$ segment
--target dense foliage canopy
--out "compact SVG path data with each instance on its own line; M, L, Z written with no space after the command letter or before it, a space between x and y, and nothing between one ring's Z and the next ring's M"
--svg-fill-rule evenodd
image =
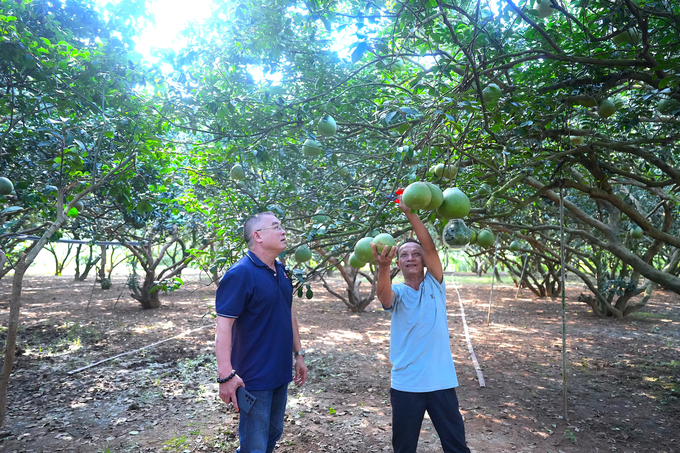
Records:
M461 189L473 202L467 226L492 229L497 237L495 248L508 268L519 275L526 254L532 257L525 271L537 282L560 267L560 205L563 205L567 268L581 277L593 293L583 297L599 315L623 316L644 306L646 299L632 306L628 300L659 285L680 293L678 218L680 106L680 5L670 1L593 0L553 1L549 9L534 10L532 3L423 0L402 2L245 0L241 2L214 2L211 18L182 31L188 45L179 50L158 50L159 63L152 67L132 51L133 37L148 20L141 2L126 1L97 8L88 2L1 2L0 173L14 182L15 192L2 198L4 242L19 232L66 232L76 230L93 239L152 240L160 245L179 237L189 244L185 256L217 275L240 255L244 247L240 226L247 215L269 209L286 221L291 253L303 243L315 251L315 273L345 262L357 240L378 231L400 236L408 227L392 203L395 190L418 180ZM439 234L447 221L433 212L422 212ZM317 128L329 115L337 126L335 135ZM438 176L429 170L442 162L454 169ZM489 252L471 244L466 252L473 256ZM513 240L522 240L520 253L507 248ZM73 207L80 198L86 203L83 213ZM238 163L244 175L229 172ZM308 139L319 143L302 149Z

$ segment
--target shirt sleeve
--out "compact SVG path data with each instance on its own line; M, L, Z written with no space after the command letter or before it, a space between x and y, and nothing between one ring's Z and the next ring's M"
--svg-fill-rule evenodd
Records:
M401 296L401 292L402 286L398 284L393 284L392 287L393 293L394 291L394 296L391 307L384 310L390 311L393 310L396 305L400 302Z
M437 279L428 272L426 274L426 278L428 278L431 280L432 284L435 288L439 289L444 296L446 296L446 290L445 279L443 276L442 281L442 282L437 281Z
M252 297L252 286L246 273L240 272L236 269L231 269L225 273L221 280L216 293L216 312L218 316L233 318L238 318L243 311L246 304Z

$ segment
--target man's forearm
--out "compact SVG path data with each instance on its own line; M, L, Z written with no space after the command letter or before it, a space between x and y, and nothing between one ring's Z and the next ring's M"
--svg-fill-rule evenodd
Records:
M392 289L390 277L390 266L380 266L378 270L378 279L376 287L376 291L378 299L385 309L391 308L394 296Z
M218 373L221 378L223 378L230 375L233 369L231 362L232 330L232 328L235 318L218 317L216 325L215 346L215 351L218 367Z
M427 228L417 214L410 213L405 215L413 227L413 230L424 250L432 249L436 249L434 242Z
M301 343L299 331L299 327L297 322L295 314L291 312L292 323L293 333L293 350L294 352L299 351L303 349Z

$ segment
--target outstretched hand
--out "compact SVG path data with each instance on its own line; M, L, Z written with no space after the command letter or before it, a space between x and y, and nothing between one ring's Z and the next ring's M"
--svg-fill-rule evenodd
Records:
M397 253L398 247L394 246L390 247L384 247L382 253L378 254L376 245L373 243L371 243L371 247L373 252L374 257L378 263L379 267L389 267L392 261Z
M403 212L408 215L411 214L411 209L404 204L403 199L403 193L404 189L403 188L399 188L396 193L397 193L397 200L394 201L398 202L398 205L399 209Z

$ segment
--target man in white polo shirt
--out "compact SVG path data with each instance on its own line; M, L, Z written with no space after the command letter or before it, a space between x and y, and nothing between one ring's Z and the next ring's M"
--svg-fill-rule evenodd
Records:
M455 388L458 384L454 363L451 353L446 308L446 291L441 263L434 242L426 227L417 215L412 213L399 196L399 206L410 222L419 241L408 239L398 247L386 248L379 256L373 244L373 252L378 264L377 295L384 308L392 312L391 325L390 358L393 366L391 374L392 442L395 453L415 453L425 411L427 411L440 438L444 453L471 453L465 442L464 424L459 409ZM392 285L390 278L390 266L395 255L405 283Z

